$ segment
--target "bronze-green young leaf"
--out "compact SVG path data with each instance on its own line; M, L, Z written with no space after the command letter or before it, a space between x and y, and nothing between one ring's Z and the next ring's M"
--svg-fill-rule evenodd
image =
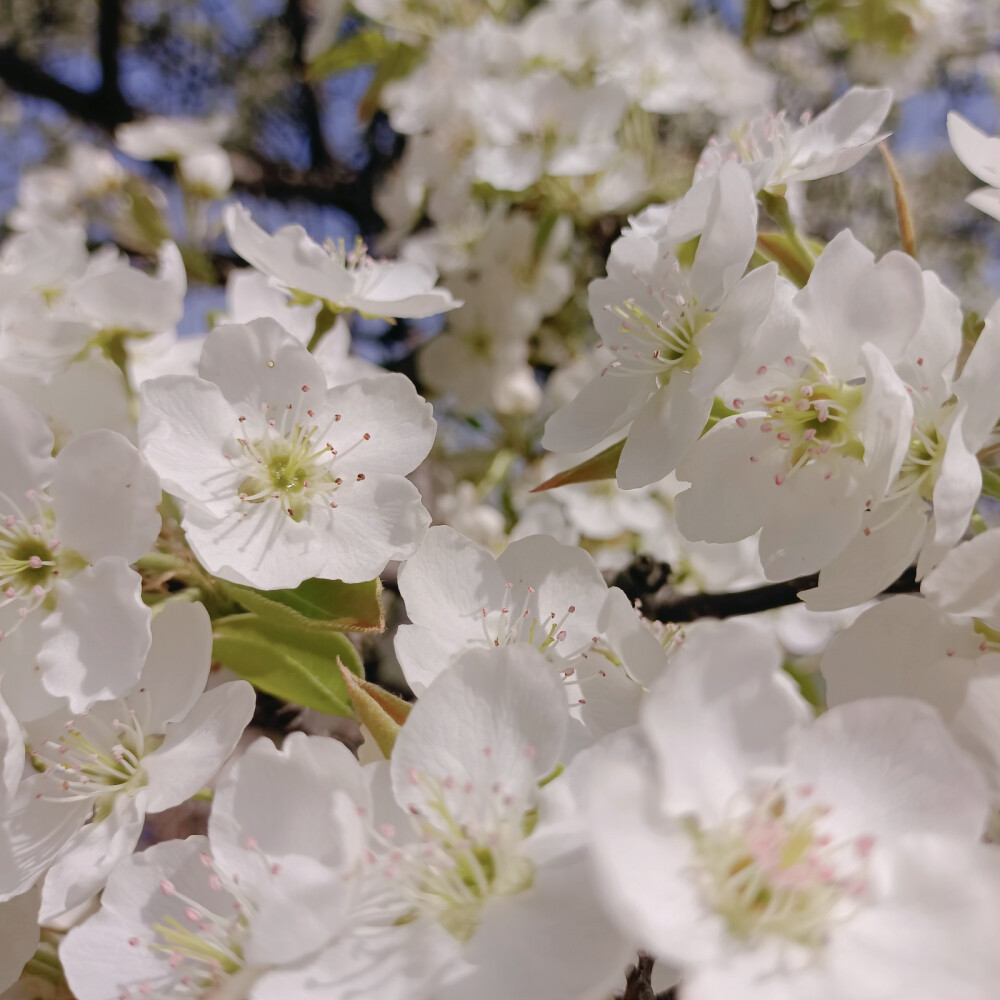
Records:
M532 490L532 492L539 492L571 484L583 483L615 478L618 463L625 443L624 439L608 447L598 454L565 471L556 474Z
M348 584L341 581L314 578L305 581L294 589L263 591L227 582L222 585L229 596L249 611L279 625L298 629L322 631L383 632L385 625L384 612L381 601L381 583L378 579L356 584Z
M356 676L342 664L341 673L358 720L368 729L382 753L388 759L391 755L397 734L412 708L410 704L376 685Z
M253 684L257 689L296 704L333 715L353 717L350 701L339 663L359 676L363 667L357 652L346 637L335 630L296 629L252 613L217 619L213 627L213 658Z

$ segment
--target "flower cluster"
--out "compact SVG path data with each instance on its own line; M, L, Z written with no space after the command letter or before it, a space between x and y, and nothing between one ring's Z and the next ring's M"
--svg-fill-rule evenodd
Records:
M374 94L407 147L375 196L389 226L378 242L316 241L297 223L268 232L239 200L201 214L237 182L225 143L231 120L150 119L120 127L115 142L133 160L175 161L182 193L206 227L183 252L132 216L132 258L110 245L93 249L85 226L98 186L46 200L44 178L25 179L0 262L0 1000L599 1000L650 995L649 967L684 1000L992 1000L1000 977L1000 566L1000 302L979 318L918 258L898 177L902 247L877 257L849 227L820 237L809 230L805 185L853 169L886 135L890 90L853 86L814 118L771 109L775 80L721 26L684 17L679 3L561 0L541 4L355 0L365 31L337 42L342 3L327 3L304 46L316 65L349 42L384 54ZM178 336L192 263L225 235L238 266L225 274L225 305L198 335ZM1000 143L953 113L947 122L958 159L988 184L969 203L1000 219ZM377 321L415 348L414 364L393 370L351 353L352 335ZM682 182L663 163L665 117L706 121ZM75 152L105 194L129 188L119 160Z

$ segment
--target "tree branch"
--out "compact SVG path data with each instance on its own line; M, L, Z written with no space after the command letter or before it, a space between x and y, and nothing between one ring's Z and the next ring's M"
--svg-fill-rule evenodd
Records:
M98 53L102 71L102 77L99 95L103 104L111 109L116 109L126 122L135 115L120 90L119 57L123 16L123 0L101 0L99 12L98 33Z
M368 234L379 231L383 224L372 204L375 174L386 166L374 156L371 164L361 173L350 170L327 155L323 165L303 171L241 152L232 152L235 188L259 197L283 201L298 199L343 210L357 221L362 232ZM10 90L51 101L82 122L112 134L117 126L137 118L136 113L118 92L118 97L106 99L104 82L98 91L87 93L68 86L23 57L11 46L0 46L0 79ZM112 0L102 6L101 33L102 65L111 72L107 78L117 87L117 41L112 45L112 28L120 29L120 2ZM118 21L111 16L117 12Z
M119 104L105 102L103 89L89 93L79 91L63 83L31 62L22 58L12 46L0 46L0 79L9 89L25 95L37 97L54 102L76 118L112 133L117 126L135 117L132 111L123 101Z
M756 613L798 603L798 592L818 586L819 574L813 574L786 581L735 592L682 594L663 582L669 574L669 567L646 556L641 556L616 576L613 583L622 588L631 600L640 602L640 609L646 618L665 623L687 623L703 618L722 618ZM887 594L919 592L915 568L910 567L881 593Z
M295 79L299 88L300 109L308 131L309 137L311 166L315 169L324 167L331 163L332 159L326 145L322 129L317 96L312 84L306 78L306 64L303 53L308 24L301 0L287 0L283 19L292 42L292 61Z

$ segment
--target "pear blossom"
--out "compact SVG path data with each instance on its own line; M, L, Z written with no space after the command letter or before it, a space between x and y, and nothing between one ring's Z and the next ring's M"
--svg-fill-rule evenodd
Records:
M249 268L231 270L227 283L226 295L227 311L215 325L246 324L261 318L272 318L304 345L308 344L315 332L317 316L321 308L321 302L297 303L291 295L262 273ZM330 387L385 373L380 367L360 357L351 354L351 331L346 318L340 314L311 352L322 367ZM197 373L197 356L190 373Z
M44 922L87 901L102 887L110 872L132 852L141 832L144 814L158 812L185 801L214 776L236 745L256 705L253 690L246 681L233 681L204 692L211 661L211 627L205 607L182 600L168 603L153 622L153 643L138 681L118 698L97 702L76 716L63 709L25 725L30 760L39 773L22 781L11 807L0 824L0 900L20 895L44 874L40 918Z
M324 301L335 311L356 310L364 315L378 317L421 318L448 311L460 305L445 288L434 288L436 273L424 266L404 261L374 261L362 245L349 252L342 246L320 246L314 243L300 226L285 226L272 236L255 224L243 205L233 204L225 212L226 231L233 249L253 266L287 288Z
M418 371L423 382L433 389L451 399L458 412L473 413L489 408L501 414L530 414L538 408L543 395L528 361L528 338L534 328L519 322L515 310L510 307L511 291L490 281L473 284L456 279L451 285L464 301L464 307L449 317L447 328L424 347L418 356Z
M404 376L386 374L329 389L321 367L300 342L269 318L247 324L216 327L206 338L198 376L166 376L143 383L141 390L140 438L144 455L161 476L165 488L183 501L186 538L206 570L225 579L264 589L293 587L315 576L357 582L375 578L390 560L405 558L413 553L430 521L416 488L403 477L424 459L433 441L435 425L429 408Z
M988 136L955 111L950 111L947 118L948 135L955 154L967 169L987 185L967 196L966 202L995 219L1000 219L1000 139Z
M608 264L608 277L590 284L590 311L609 357L607 367L568 405L550 417L541 443L552 451L582 451L631 423L618 468L618 484L627 489L647 485L670 473L696 443L708 419L717 387L728 376L746 341L756 332L770 308L777 271L769 264L743 276L756 241L756 205L745 173L733 165L720 171L705 230L690 271L682 270L673 248L641 235L628 233L615 243Z
M10 390L0 387L0 415L9 432L0 444L0 690L19 718L31 719L52 711L65 698L75 712L84 711L94 699L116 697L135 682L150 644L150 613L140 599L141 578L128 565L148 551L160 530L158 479L130 442L112 431L96 430L76 437L52 458L53 436L41 415Z
M119 126L115 133L116 145L127 155L139 160L177 160L181 176L187 185L205 191L210 197L218 197L226 193L232 185L233 175L229 157L220 144L231 128L231 118L226 115L216 115L205 119L157 116Z
M1000 635L986 623L947 613L933 601L910 595L900 595L874 605L847 629L834 638L820 660L829 704L837 706L862 699L897 695L919 699L932 705L942 714L957 742L977 759L990 785L995 807L1000 809L1000 729L996 724L1000 695Z
M546 175L557 177L596 174L612 163L618 152L615 136L627 106L627 97L619 85L608 83L587 87L575 87L560 73L540 71L517 81L498 82L489 90L493 98L493 116L484 123L485 132L473 157L473 168L478 179L504 191L523 191Z
M345 768L346 747L332 740L292 733L279 751L268 740L257 740L221 779L213 803L208 836L161 844L122 863L112 875L102 897L102 910L69 934L60 951L67 977L79 999L191 995L192 989L263 999L288 996L289 983L272 975L298 963L344 931L356 900L359 866L363 844L361 823L352 798L328 780L329 771ZM305 974L298 988L306 989Z
M768 579L785 579L818 570L832 561L861 529L865 508L883 496L901 469L910 443L914 403L893 366L916 334L924 314L924 295L921 271L912 258L894 251L878 261L847 231L843 231L820 254L807 286L793 297L786 284L775 309L720 390L724 402L739 413L723 418L698 442L678 468L677 478L692 485L676 498L677 525L688 539L718 542L734 541L760 531L759 552Z
M74 141L69 147L62 163L55 165L46 164L29 167L20 174L17 195L17 204L8 214L6 222L14 230L29 233L53 223L63 227L70 223L83 223L87 203L119 191L127 177L126 171L110 151L102 147Z
M34 954L39 943L40 933L37 917L39 900L37 891L29 891L9 901L0 903L0 940L4 941L0 952L0 991L6 991L20 976L25 965Z
M955 745L936 711L917 701L892 697L839 706L815 720L780 668L780 660L754 639L750 622L699 626L645 705L640 730L630 742L621 741L595 760L585 794L594 860L604 901L619 925L653 955L681 969L685 996L767 998L798 996L839 998L952 995L985 998L984 984L993 983L1000 960L990 942L1000 921L1000 858L978 842L986 816L986 786L971 759Z
M411 940L398 945L417 962L422 948L447 956L447 977L431 994L440 1000L474 996L490 999L518 995L585 1000L603 998L619 976L629 949L596 905L580 828L538 784L570 756L567 740L568 715L559 683L538 652L523 646L494 651L469 650L427 688L399 733L389 765L392 801L383 801L369 861L368 879L381 887L382 921L406 927Z
M563 679L568 701L591 732L603 733L632 723L644 689L664 668L665 654L658 640L638 618L626 596L616 588L608 588L590 556L577 547L563 545L543 534L514 540L498 558L448 526L431 527L420 549L399 569L398 586L412 624L398 627L394 646L408 683L419 694L468 648L494 649L513 645L534 647L546 656L552 674Z
M805 114L798 125L791 123L784 112L766 114L748 121L732 130L727 138L710 140L696 167L694 183L714 174L734 158L750 173L755 193L764 190L780 194L784 185L813 180L843 172L856 164L887 135L879 132L892 104L891 90L853 87L814 118Z
M159 248L157 274L146 274L115 253L98 252L90 258L83 272L67 283L63 289L36 289L15 299L0 316L0 358L14 370L49 378L92 351L102 353L126 372L131 353L140 342L153 351L166 349L175 339L175 327L182 315L187 277L178 247L168 240Z
M134 419L130 411L128 391L119 369L108 358L92 354L47 378L29 375L9 369L0 362L0 383L18 394L43 416L53 435L55 452L59 451L74 438L93 430L104 429L114 431L135 443L136 430Z
M958 299L944 288L934 273L924 272L925 313L920 327L895 368L904 380L914 411L910 442L900 468L884 496L871 498L856 536L837 557L820 572L819 586L800 595L813 610L831 610L855 604L879 594L917 557L917 579L923 578L964 535L982 489L982 475L976 453L985 445L1000 414L1000 398L995 390L1000 374L1000 305L993 306L958 378L953 375L962 343L962 312Z

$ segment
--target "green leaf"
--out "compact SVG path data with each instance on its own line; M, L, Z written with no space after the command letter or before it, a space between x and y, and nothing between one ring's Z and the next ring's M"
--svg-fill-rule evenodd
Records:
M993 499L1000 499L1000 470L985 466L981 467L982 477L982 494Z
M393 47L394 43L390 42L381 31L372 29L355 34L339 42L310 63L308 70L308 79L315 81L320 80L329 75L346 71L362 65L378 62L385 58Z
M360 677L363 671L357 652L345 636L335 631L318 632L285 627L250 612L217 620L214 624L213 658L252 683L255 688L299 705L334 715L349 717L354 715L339 663Z
M345 668L341 668L341 674L358 719L368 729L380 750L387 759L391 756L396 737L413 706L383 689L361 678L357 678Z
M424 57L424 50L400 42L396 42L391 45L384 58L380 61L370 86L359 102L357 112L357 121L362 122L369 120L378 108L382 91L389 82L407 77L414 70Z
M324 632L333 631L382 632L385 626L384 611L380 600L381 582L377 579L357 584L348 584L341 581L314 578L305 581L295 589L261 591L228 582L221 584L229 596L249 611L281 626L308 631Z
M608 447L598 454L571 468L556 474L535 488L530 492L539 492L570 484L582 483L615 478L618 462L625 443L624 439Z

